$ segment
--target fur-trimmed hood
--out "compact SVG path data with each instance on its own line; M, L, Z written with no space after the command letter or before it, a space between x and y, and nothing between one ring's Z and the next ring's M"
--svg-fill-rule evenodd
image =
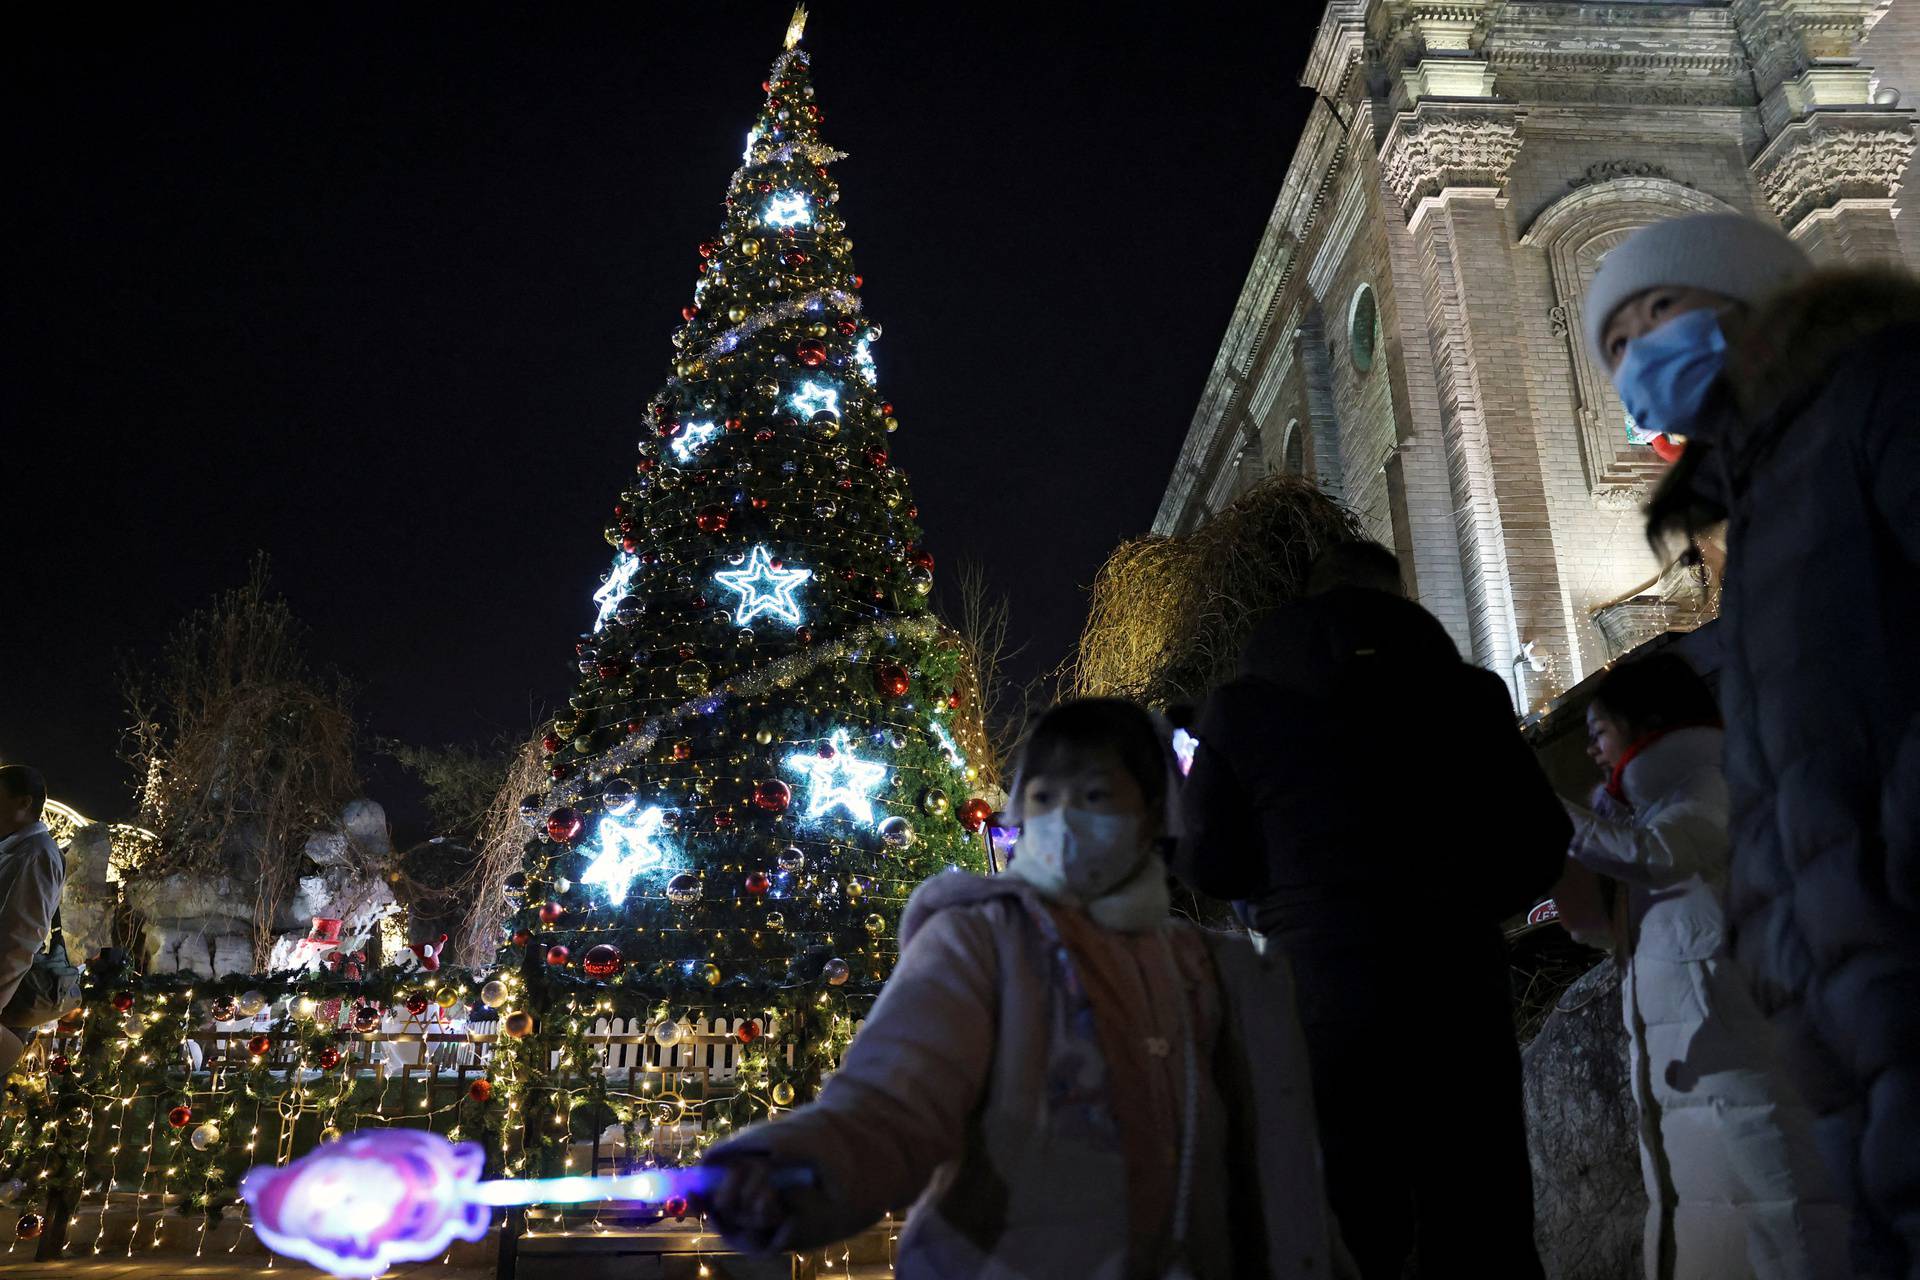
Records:
M1904 273L1867 269L1837 269L1818 272L1779 292L1733 326L1723 379L1741 418L1755 430L1789 417L1821 389L1837 364L1853 349L1884 330L1901 325L1920 324L1920 281Z

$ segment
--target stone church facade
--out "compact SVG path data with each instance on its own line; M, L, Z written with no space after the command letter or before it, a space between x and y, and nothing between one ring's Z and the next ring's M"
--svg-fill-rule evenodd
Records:
M1642 536L1638 508L1662 464L1638 436L1580 337L1582 296L1601 256L1643 223L1694 212L1733 211L1775 220L1822 262L1920 265L1920 225L1903 213L1915 122L1903 91L1920 73L1920 0L1721 0L1717 3L1336 0L1326 5L1303 79L1316 97L1156 519L1156 531L1176 534L1208 518L1261 475L1282 470L1308 476L1357 511L1372 536L1399 552L1412 589L1474 659L1508 679L1522 708L1537 708L1643 639L1708 617L1713 598L1681 570L1663 573Z

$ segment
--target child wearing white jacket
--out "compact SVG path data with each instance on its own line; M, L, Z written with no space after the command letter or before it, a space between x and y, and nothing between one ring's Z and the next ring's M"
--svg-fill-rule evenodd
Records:
M1729 952L1721 895L1728 867L1727 790L1721 770L1722 735L1712 694L1678 655L1659 654L1614 668L1601 680L1588 711L1589 754L1609 774L1588 811L1570 805L1577 825L1570 856L1586 869L1617 882L1614 945L1624 960L1623 1003L1629 1037L1632 1090L1639 1110L1643 1173L1650 1204L1645 1237L1645 1274L1652 1280L1704 1280L1733 1276L1810 1280L1847 1276L1847 1212L1834 1196L1812 1140L1811 1114L1776 1068L1774 1040Z

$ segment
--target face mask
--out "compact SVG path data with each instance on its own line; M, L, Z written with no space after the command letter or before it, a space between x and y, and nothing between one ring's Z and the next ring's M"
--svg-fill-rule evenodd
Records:
M1143 821L1139 815L1103 813L1064 807L1044 813L1022 823L1011 872L1047 893L1070 895L1085 904L1101 897L1129 879L1144 861L1150 849L1143 835Z
M1646 334L1630 341L1613 379L1623 404L1640 428L1647 432L1686 435L1697 434L1697 416L1709 389L1723 367L1727 345L1715 311L1704 308L1681 315Z

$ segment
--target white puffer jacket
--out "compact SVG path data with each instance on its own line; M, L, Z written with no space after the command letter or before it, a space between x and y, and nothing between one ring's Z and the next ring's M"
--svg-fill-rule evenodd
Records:
M1705 1280L1741 1276L1817 1280L1847 1276L1847 1212L1835 1197L1812 1139L1812 1116L1777 1069L1772 1033L1730 956L1722 897L1729 864L1727 787L1721 770L1722 731L1690 727L1670 733L1638 751L1621 774L1624 806L1602 791L1595 804L1609 816L1578 810L1571 854L1581 864L1626 886L1630 952L1622 986L1645 1181L1650 1203L1645 1242L1646 1275L1653 1280Z

